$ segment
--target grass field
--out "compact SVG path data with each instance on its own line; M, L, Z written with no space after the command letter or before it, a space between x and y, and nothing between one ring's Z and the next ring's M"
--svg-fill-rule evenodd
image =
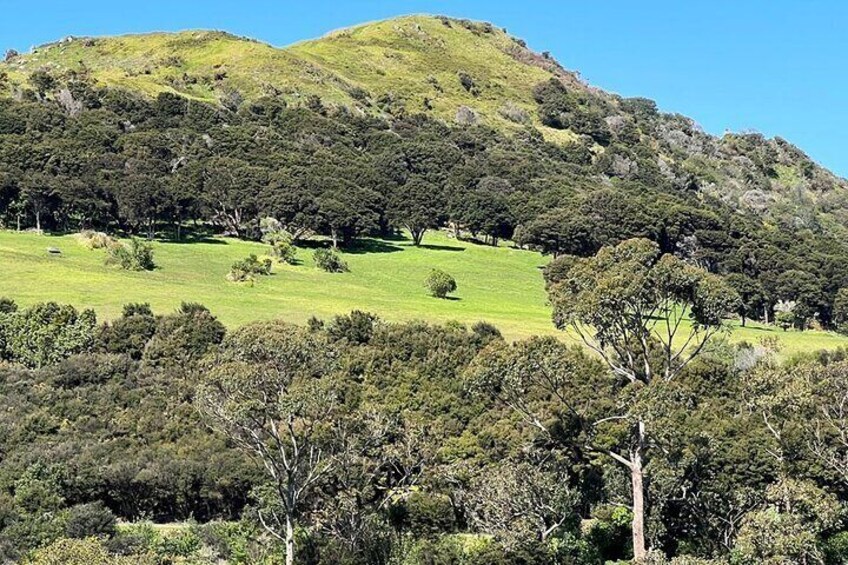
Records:
M254 320L278 318L302 324L311 316L326 317L356 309L366 310L392 321L423 319L435 322L454 320L468 324L484 319L498 326L507 338L514 339L539 334L563 334L552 327L540 268L547 259L538 254L505 247L495 248L457 241L437 231L426 234L423 248L414 248L408 240L370 240L360 249L343 254L351 269L349 273L329 274L314 268L311 249L298 249L299 266L275 265L273 275L259 278L254 287L226 282L225 277L231 264L251 253L262 254L266 248L261 244L229 239L214 239L196 243L154 243L157 271L132 273L104 265L104 251L86 249L72 236L56 236L0 231L0 295L9 297L24 305L51 300L95 309L102 320L120 315L122 305L128 302L149 302L158 313L173 311L183 300L206 304L227 326L235 327ZM848 339L829 332L785 332L771 327L751 325L745 328L735 327L730 339L757 342L763 337L776 336L784 345L784 354L848 345ZM430 297L422 283L428 272L436 266L454 275L459 287L454 300L442 300ZM58 247L63 253L57 257L47 254L47 247Z

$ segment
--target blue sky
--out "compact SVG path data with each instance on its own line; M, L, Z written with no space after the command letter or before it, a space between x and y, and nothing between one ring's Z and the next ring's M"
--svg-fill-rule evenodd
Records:
M327 31L361 22L409 13L438 13L490 21L527 41L533 49L550 51L565 67L579 71L591 84L628 96L645 96L655 99L663 110L683 113L697 120L708 132L720 134L727 130L755 130L784 137L839 174L848 176L848 156L844 136L848 128L848 30L848 3L839 0L655 1L596 0L525 1L507 0L426 1L226 0L185 1L175 0L77 0L70 2L0 0L0 49L13 48L24 51L35 45L70 35L98 35L163 30L208 28L221 29L280 45L322 35Z

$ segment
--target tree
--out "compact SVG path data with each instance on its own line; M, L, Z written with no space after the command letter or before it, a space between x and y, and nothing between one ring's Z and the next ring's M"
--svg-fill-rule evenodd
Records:
M848 334L848 288L840 288L837 292L833 302L832 317L832 322L838 332L845 334Z
M211 212L212 218L229 233L237 237L243 235L246 222L257 214L256 200L262 188L268 184L266 171L241 160L228 157L215 157L204 164L201 173L201 180L203 188L202 198L205 205Z
M325 179L325 188L318 200L318 224L320 229L331 237L335 249L340 242L345 245L350 244L352 240L362 234L378 229L382 208L382 198L374 191L334 179Z
M343 440L343 406L338 384L329 376L335 361L335 353L328 343L317 334L282 323L266 323L247 326L229 336L205 373L196 395L197 405L211 426L228 436L237 447L260 462L269 481L268 488L257 492L260 504L259 517L266 531L286 543L286 564L295 563L295 529L307 504L317 495L321 480L334 469Z
M413 177L403 185L396 188L390 200L390 206L389 213L393 220L400 223L410 232L414 245L419 246L427 229L435 227L444 207L440 190L438 186L420 177Z
M565 474L549 465L536 465L512 461L505 461L487 469L473 480L469 492L470 497L471 521L483 532L497 536L508 550L522 545L533 539L544 542L561 530L574 526L577 522L576 503L578 498L569 486Z
M448 294L456 291L457 287L455 279L447 273L438 269L433 269L427 276L425 283L432 296L439 298L446 298Z
M550 289L549 294L553 306L555 325L561 329L571 328L588 347L597 353L615 375L626 382L644 386L639 396L649 396L650 391L674 379L702 352L710 339L725 328L724 315L737 309L738 297L720 278L693 267L670 255L661 255L656 244L644 239L632 239L600 250L596 256L576 261L562 280ZM645 486L644 469L646 453L650 440L644 414L640 414L637 402L625 413L611 416L631 423L626 455L610 450L607 454L630 471L633 506L633 553L637 560L646 556L645 523Z
M746 321L764 310L765 302L764 292L761 285L754 279L746 275L739 273L731 273L726 279L727 283L735 290L739 297L737 312L741 319L741 323L744 328Z
M21 187L20 192L22 200L33 215L35 222L36 231L42 231L42 220L45 214L49 212L57 206L56 197L55 181L52 176L44 173L36 172L24 177L20 184Z
M575 211L560 209L543 214L523 227L520 231L516 229L516 243L536 249L545 254L551 254L555 258L562 254L582 256L592 255L599 249L594 236L594 231L587 219L579 216Z

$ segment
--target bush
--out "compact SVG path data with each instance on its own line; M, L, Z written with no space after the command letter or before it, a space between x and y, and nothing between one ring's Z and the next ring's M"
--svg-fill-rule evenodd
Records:
M157 562L149 556L135 555L128 557L118 557L110 554L101 542L93 537L88 539L60 539L34 552L31 558L24 562L30 565L135 565L153 564Z
M153 256L152 244L133 237L128 245L114 240L107 248L107 254L106 263L109 265L119 265L123 270L140 271L147 271L152 270L156 267Z
M77 235L77 239L81 244L90 249L106 249L118 242L115 239L109 236L105 233L91 230L84 230Z
M231 269L226 278L232 282L250 282L254 281L256 276L265 276L270 275L272 266L272 260L267 258L259 260L255 254L252 254L245 259L236 262L232 265Z
M335 250L325 249L319 249L315 251L313 256L316 266L324 271L333 273L348 272L349 268L347 264Z
M376 315L366 312L356 310L347 315L340 315L335 317L327 326L327 333L330 338L337 341L345 339L350 343L360 345L368 343L373 335L375 322L379 319Z
M8 314L16 312L18 307L14 300L4 297L0 297L0 314Z
M92 537L104 538L113 536L116 528L116 518L108 508L100 501L91 503L75 505L68 510L65 531L67 537L81 539Z
M262 234L262 241L266 243L271 247L270 252L271 256L287 264L295 264L296 260L296 251L294 245L294 238L283 226L278 220L272 217L267 217L260 220L260 230Z
M270 244L271 250L271 255L275 258L284 263L292 265L296 264L296 249L289 239L281 239Z
M527 124L531 122L530 114L524 109L509 100L505 105L500 108L499 113L505 118L515 123L522 124Z
M446 298L449 293L455 292L457 288L457 284L455 280L452 276L445 272L434 268L427 277L425 283L432 296L439 298Z

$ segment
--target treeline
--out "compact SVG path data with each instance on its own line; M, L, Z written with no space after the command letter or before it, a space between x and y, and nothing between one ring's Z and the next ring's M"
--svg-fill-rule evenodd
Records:
M602 247L634 237L651 238L664 250L731 279L744 300L739 312L743 318L773 322L779 314L786 327L837 327L844 322L834 307L839 289L848 285L848 252L836 229L829 230L813 204L801 202L792 209L739 207L714 198L718 182L764 201L774 179L787 170L798 171L800 185L821 192L824 204L839 195L831 178L788 143L752 135L728 136L720 141L701 133L683 117L661 114L650 100L593 97L570 90L553 80L534 89L540 118L547 125L576 133L572 144L551 145L531 126L511 136L480 125L451 126L408 111L376 117L337 107L329 108L314 96L293 107L275 96L217 107L164 93L153 100L124 91L94 87L81 76L56 77L39 70L16 100L0 99L0 223L7 228L70 231L87 229L180 239L185 228L199 223L238 237L259 238L261 218L276 218L295 242L314 233L330 237L338 245L352 245L358 237L407 230L418 245L428 228L451 227L457 235L495 244L504 237L545 253L589 256Z
M92 313L50 303L21 308L4 299L0 320L0 508L0 548L4 559L28 559L33 563L93 562L162 563L171 562L417 564L436 563L595 564L638 557L656 564L842 563L848 556L844 506L848 498L844 404L848 389L848 364L842 351L809 355L777 365L773 343L731 345L722 339L726 315L738 298L721 279L666 253L649 240L635 239L547 271L555 324L582 337L589 350L544 337L508 344L491 325L388 323L360 311L299 327L278 321L255 323L229 333L202 305L184 304L173 314L155 315L146 304L130 304L115 321L97 325ZM141 521L200 521L168 537ZM140 523L116 526L115 517Z

